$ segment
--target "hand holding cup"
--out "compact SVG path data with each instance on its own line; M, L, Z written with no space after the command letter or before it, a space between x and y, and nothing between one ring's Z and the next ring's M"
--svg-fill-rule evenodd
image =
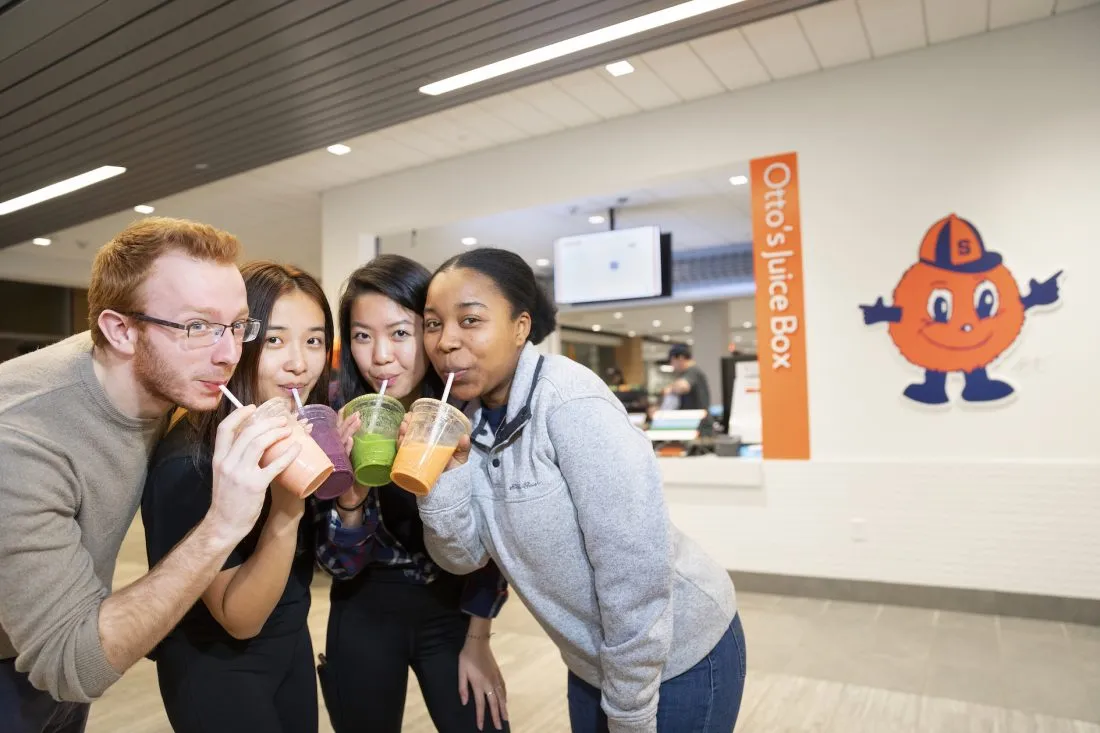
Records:
M223 420L216 433L212 464L213 472L211 509L210 514L231 539L238 541L250 532L258 519L270 484L276 477L290 466L300 453L300 446L292 443L265 466L261 466L262 458L268 450L291 435L287 416L275 414L255 419L257 408L249 406L234 411Z
M354 435L358 431L362 424L361 418L359 412L352 412L351 414L342 416L339 423L339 433L346 452L350 455L352 451Z

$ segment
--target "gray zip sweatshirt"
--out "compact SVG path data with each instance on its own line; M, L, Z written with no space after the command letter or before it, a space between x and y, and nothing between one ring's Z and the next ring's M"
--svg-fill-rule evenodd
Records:
M470 405L475 445L465 466L445 472L430 494L418 501L428 549L437 563L452 573L466 574L493 560L560 650L568 669L600 690L611 733L655 733L659 684L692 668L714 648L732 622L736 609L734 590L728 574L668 521L659 468L648 439L630 423L622 405L592 371L562 356L542 356L528 343L522 354L510 391L507 415L494 441L477 405Z

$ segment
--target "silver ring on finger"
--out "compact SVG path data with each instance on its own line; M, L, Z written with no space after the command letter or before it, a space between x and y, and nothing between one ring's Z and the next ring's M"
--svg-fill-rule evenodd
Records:
M486 696L492 696L496 693L492 690L485 692Z

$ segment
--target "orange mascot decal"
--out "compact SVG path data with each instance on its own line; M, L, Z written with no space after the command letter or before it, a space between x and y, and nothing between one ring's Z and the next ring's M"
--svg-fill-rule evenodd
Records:
M998 253L987 251L978 230L968 221L953 214L935 223L924 236L917 262L903 274L893 293L893 306L886 306L880 296L873 305L861 306L865 324L888 323L889 335L905 360L925 370L925 381L906 387L904 396L923 405L947 404L946 379L948 372L961 372L966 379L961 399L968 402L991 402L1008 397L1014 390L1010 384L989 377L987 367L1013 344L1021 332L1027 311L1033 307L1055 304L1059 297L1058 273L1042 283L1030 279L1028 294L1022 296L1018 284Z

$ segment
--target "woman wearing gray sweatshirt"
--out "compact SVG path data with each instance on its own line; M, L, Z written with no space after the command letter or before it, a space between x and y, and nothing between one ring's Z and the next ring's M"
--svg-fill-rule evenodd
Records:
M492 559L557 646L569 671L568 694L573 733L678 733L682 731L729 733L736 722L745 676L745 643L729 575L669 522L658 466L648 439L630 423L623 407L595 374L565 357L540 355L534 347L555 328L554 308L538 285L530 268L518 255L502 250L475 248L452 258L433 275L424 315L424 344L428 357L440 375L455 374L451 396L464 405L474 427L430 493L418 500L428 551L442 567L453 573L471 573Z

